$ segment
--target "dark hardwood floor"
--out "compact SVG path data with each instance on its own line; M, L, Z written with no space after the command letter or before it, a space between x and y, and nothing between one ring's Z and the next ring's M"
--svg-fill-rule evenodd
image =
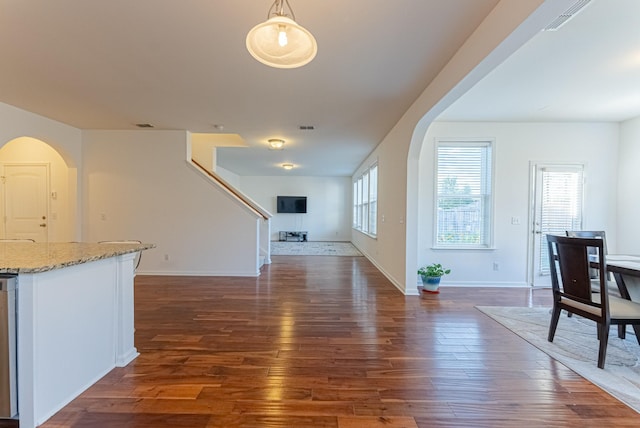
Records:
M579 376L475 309L474 305L530 306L550 304L551 290L483 288L443 288L439 296L426 300L400 294L364 257L276 256L259 278L137 276L136 281L136 344L141 355L127 367L114 370L50 419L43 427L183 427L187 428L244 427L561 427L640 426L640 415Z

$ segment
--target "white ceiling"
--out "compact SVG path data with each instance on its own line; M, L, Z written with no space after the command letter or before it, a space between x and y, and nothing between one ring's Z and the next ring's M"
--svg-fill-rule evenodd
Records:
M28 110L82 129L136 129L135 123L152 123L156 129L180 129L201 133L219 132L213 125L223 124L225 133L238 133L250 147L218 149L218 164L240 175L278 175L349 176L385 135L499 0L290 0L298 22L312 32L318 41L318 55L308 66L292 70L273 69L256 62L245 49L245 35L254 25L266 19L272 0L0 0L0 101ZM541 33L441 116L447 120L621 120L640 114L640 96L631 90L638 90L640 0L596 0L556 33ZM285 151L267 150L268 138L286 139ZM285 171L278 165L287 162L297 166L293 171ZM314 131L300 131L299 125L314 125ZM619 107L626 103L636 110ZM635 48L636 57L627 56Z
M270 68L254 60L245 48L245 35L254 25L265 20L273 0L0 0L0 101L49 117L82 129L135 129L135 123L151 123L158 129L181 129L197 132L217 132L213 124L223 124L225 133L238 133L251 148L219 149L219 164L237 173L256 175L351 175L492 8L499 0L290 0L298 22L313 33L318 43L318 56L304 68L288 70ZM284 138L287 142L283 151L267 150L268 138ZM278 166L287 161L297 166L288 172ZM314 125L315 131L299 131L299 125Z
M620 122L640 115L640 0L592 0L586 7L556 31L541 32L521 48L445 111L438 119L445 121L593 121Z

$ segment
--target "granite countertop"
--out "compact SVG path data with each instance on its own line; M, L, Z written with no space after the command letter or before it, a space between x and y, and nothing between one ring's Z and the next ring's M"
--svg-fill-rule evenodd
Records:
M0 242L0 273L18 274L23 273L38 273L74 265L154 248L155 244L119 243L55 243L7 242Z

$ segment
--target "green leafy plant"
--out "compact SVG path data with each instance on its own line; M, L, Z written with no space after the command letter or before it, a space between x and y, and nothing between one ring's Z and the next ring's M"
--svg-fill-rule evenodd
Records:
M445 269L442 265L438 263L433 264L429 265L419 268L417 273L422 276L433 277L440 277L451 272L451 269Z

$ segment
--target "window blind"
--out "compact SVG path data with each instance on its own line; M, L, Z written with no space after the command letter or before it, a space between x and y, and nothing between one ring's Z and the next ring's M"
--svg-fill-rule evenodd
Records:
M377 164L371 167L369 174L369 233L374 236L377 235L377 187L378 183L377 174Z
M378 167L375 163L353 182L353 228L361 231L372 236L376 236L377 232L377 201L378 181L377 183Z
M546 239L546 234L565 234L567 230L580 230L582 226L583 180L582 168L578 168L574 170L547 168L541 170L541 185L542 189L541 202L540 233L544 237L540 247L540 262L539 271L542 276L550 273L548 253L548 247Z
M491 142L468 142L439 142L437 146L437 182L436 247L443 247L452 246L459 247L487 247L491 245L492 203L492 147Z

